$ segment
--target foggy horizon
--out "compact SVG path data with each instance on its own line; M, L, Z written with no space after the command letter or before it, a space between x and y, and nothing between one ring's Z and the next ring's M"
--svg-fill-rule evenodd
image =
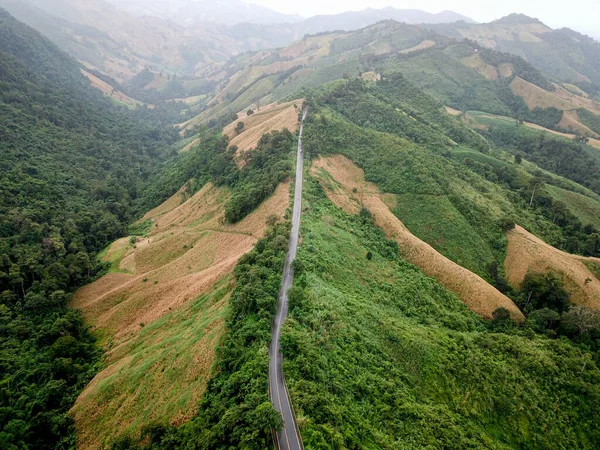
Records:
M547 2L540 0L536 0L525 2L510 0L497 4L483 6L480 2L472 0L457 0L453 2L447 2L439 0L373 0L368 2L364 0L357 0L320 2L316 0L308 0L302 3L304 9L298 9L299 3L287 3L276 0L242 0L246 3L251 3L267 7L275 11L286 14L295 14L306 18L319 15L337 14L350 11L358 11L366 9L381 9L387 7L391 7L399 9L415 9L434 14L446 11L450 11L467 16L478 22L484 23L499 19L513 13L524 14L538 19L552 28L560 28L567 27L595 37L600 37L600 26L596 19L600 14L600 2L593 0L576 0L568 10L556 2ZM580 11L588 11L583 16Z

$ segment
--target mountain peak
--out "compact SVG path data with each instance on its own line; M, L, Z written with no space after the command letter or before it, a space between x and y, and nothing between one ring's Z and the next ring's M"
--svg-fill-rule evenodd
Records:
M510 24L514 25L533 24L543 24L539 19L528 16L524 14L512 13L490 23Z

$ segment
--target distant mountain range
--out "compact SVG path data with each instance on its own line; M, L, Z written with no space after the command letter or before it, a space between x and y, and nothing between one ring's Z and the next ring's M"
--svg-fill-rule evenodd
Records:
M488 24L478 24L468 17L449 11L433 14L418 10L404 10L392 8L371 9L332 15L315 16L307 19L278 13L260 6L240 1L173 0L169 1L147 0L0 0L0 5L17 18L41 32L80 61L91 70L95 69L121 82L131 79L144 70L191 76L203 76L210 73L217 74L230 58L245 52L284 47L305 36L334 31L353 31L387 19L414 25L457 40L470 39L485 47L520 56L553 79L574 84L595 95L600 85L600 46L595 40L569 29L553 30L538 20L521 14L513 14Z
M240 1L147 0L0 0L0 5L19 20L36 29L81 61L90 69L96 69L120 81L130 79L146 68L173 73L193 75L205 68L224 63L233 56L248 51L285 46L307 34L336 30L353 30L387 19L411 23L435 24L459 20L472 24L471 19L449 11L433 14L417 10L401 10L390 8L378 10L372 9L329 16L316 16L302 21L300 17L281 14L264 7Z
M461 21L469 23L475 23L473 20L466 16L450 11L445 11L434 14L420 10L408 9L399 9L391 7L387 7L382 9L377 9L369 8L364 10L348 12L332 15L317 15L295 24L296 29L301 30L305 34L313 34L321 32L336 30L344 30L346 31L359 29L377 22L390 19L410 24L432 24L449 23Z
M212 22L231 25L244 22L254 23L264 25L279 23L297 22L302 20L302 16L283 14L262 6L237 0L220 1L202 0L107 0L118 8L133 14L154 16L173 21L181 25L191 27L202 22Z

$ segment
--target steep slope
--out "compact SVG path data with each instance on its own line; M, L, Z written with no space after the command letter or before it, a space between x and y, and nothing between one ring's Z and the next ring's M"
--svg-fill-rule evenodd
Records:
M190 33L180 26L161 17L137 16L125 12L102 0L86 1L66 0L1 0L0 5L20 20L37 29L90 68L99 70L119 81L130 79L149 66L157 70L167 70L172 73L193 73L196 67L225 62L232 56L241 52L265 47L264 41L240 40L230 35L218 25L205 22L197 24Z
M584 258L561 251L547 244L521 227L517 227L508 233L507 257L505 263L505 267L508 281L515 287L520 287L525 277L529 272L538 273L550 273L557 274L561 279L573 303L592 309L600 309L600 281L585 263L600 265L600 258Z
M441 255L430 246L413 235L393 214L385 202L395 203L397 199L393 196L382 195L374 184L365 182L364 173L349 160L340 155L315 160L311 174L320 181L331 200L350 214L358 214L361 208L366 208L373 216L375 224L383 229L389 238L397 241L400 246L400 254L409 262L421 268L424 273L436 279L448 290L455 293L471 310L485 318L491 319L494 312L499 308L507 309L515 320L524 320L523 315L512 301L476 275Z
M107 274L77 291L70 305L81 311L86 321L95 331L106 354L106 365L82 393L71 412L77 426L79 447L95 449L138 438L154 426L167 427L186 423L196 415L198 402L202 400L209 381L223 371L214 369L224 362L215 356L217 348L235 332L231 315L239 306L235 300L250 284L243 280L244 269L240 267L256 245L265 250L264 234L282 233L274 246L285 248L285 223L281 222L289 202L289 185L295 137L289 131L273 132L262 137L255 150L245 158L245 167L237 168L235 152L228 147L229 141L219 133L206 131L197 146L169 161L146 194L148 205L164 202L150 210L130 228L133 236L121 238L105 249L99 257L109 266ZM169 197L173 186L181 187Z
M289 203L289 185L285 183L279 186L273 195L247 217L233 225L224 224L225 204L231 193L209 184L177 207L178 195L144 217L150 228L144 237L123 238L113 243L105 256L116 270L76 292L71 306L81 310L86 321L100 334L107 351L105 367L84 390L72 410L78 432L78 449L96 449L120 436L138 436L142 428L156 422L178 425L193 417L215 363L215 352L225 333L225 320L229 310L229 298L235 282L232 273L240 258L252 249L267 228L267 218L273 217L280 221Z
M221 116L249 108L254 103L262 105L294 96L299 92L339 79L371 74L375 78L385 73L401 72L414 84L446 105L459 110L476 110L510 116L559 131L572 131L594 138L598 134L584 123L577 111L584 109L595 117L600 111L597 103L586 94L552 83L538 70L519 56L490 49L472 40L456 41L419 27L390 21L384 21L356 31L326 33L302 38L284 49L243 54L226 63L203 69L197 74L217 84L216 90L207 99L201 113L187 124L207 123Z
M91 86L97 89L109 97L115 100L116 102L124 104L129 107L135 107L140 106L144 103L138 101L119 91L105 81L102 80L95 75L82 69L82 73L90 80Z
M532 334L526 335L482 327L479 319L454 296L397 256L398 247L388 240L366 215L349 215L333 205L314 182L307 184L306 202L312 206L304 213L302 227L303 243L298 256L302 264L291 295L291 316L282 339L284 370L306 448L338 446L344 448L425 448L429 446L449 448L518 448L529 445L593 448L598 442L598 427L591 418L599 400L589 390L597 391L598 367L584 362L591 354L563 341Z
M536 19L518 14L514 14L488 24L457 24L433 25L428 27L444 34L458 39L466 38L477 42L486 47L520 56L537 68L552 78L576 85L589 93L597 94L600 83L600 68L598 64L600 52L600 43L587 36L566 28L553 30Z
M272 104L262 108L251 114L244 117L244 111L238 114L241 118L234 121L223 129L223 134L229 137L230 141L230 147L237 146L237 156L240 161L243 159L245 153L255 148L263 135L276 131L282 131L286 129L294 133L298 131L299 127L299 122L298 118L302 108L303 100L300 99L280 104Z

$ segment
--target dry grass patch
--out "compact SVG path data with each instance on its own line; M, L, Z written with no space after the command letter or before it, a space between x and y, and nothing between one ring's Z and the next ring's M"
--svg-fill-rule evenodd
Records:
M228 296L232 288L231 278L227 277L207 295L201 297L182 309L172 312L150 325L142 327L133 339L109 352L107 366L86 388L76 402L71 412L76 422L79 449L99 449L117 437L125 435L138 435L142 427L149 423L157 423L179 425L193 416L215 363L215 351L223 335Z
M459 116L462 112L458 110L452 108L448 106L445 106L445 109L447 113L453 116Z
M104 256L114 259L119 266L129 268L134 274L111 273L78 290L74 296L72 306L81 310L86 320L97 332L107 352L107 367L98 374L77 400L73 413L78 431L79 449L97 449L119 435L139 432L142 426L155 422L179 424L193 415L213 366L214 351L223 333L223 314L227 307L225 298L231 290L232 273L240 258L252 249L266 229L266 219L271 215L282 217L289 205L289 183L282 183L273 195L248 216L236 224L224 224L224 204L230 194L209 184L182 204L176 195L144 217L155 222L147 238L138 238L134 247L126 237L114 243ZM213 298L219 292L219 303Z
M404 50L402 50L398 53L406 54L420 50L432 47L436 45L435 41L429 40L425 40L415 46L412 47Z
M290 102L279 104L274 103L267 106L249 116L244 111L237 115L241 117L224 128L223 134L231 138L229 146L236 146L238 150L237 156L240 157L245 152L255 148L263 135L270 132L277 131L281 131L286 128L292 132L296 132L299 127L298 115L303 103L303 99L299 99ZM239 122L244 122L244 130L238 135L235 130Z
M479 54L476 54L463 58L460 61L465 65L474 69L489 80L497 80L499 76L498 70L493 66L487 63L483 60Z
M134 107L141 105L143 105L143 103L133 99L125 94L115 89L110 85L89 72L82 70L80 71L90 80L92 87L96 88L106 95L115 99L129 106Z
M507 254L505 262L505 269L508 281L514 288L519 288L528 272L548 273L550 272L559 274L563 279L565 289L569 292L573 303L595 309L600 309L600 281L585 263L600 263L600 259L594 258L586 258L564 252L553 247L543 241L519 226L508 232L508 241Z
M376 224L384 230L388 237L399 242L402 256L412 263L420 267L424 273L436 279L449 290L455 293L471 310L485 318L491 318L494 311L500 307L506 308L516 320L523 320L523 315L513 302L480 277L443 256L428 244L415 237L391 211L388 206L393 201L390 194L381 194L375 185L365 181L363 171L342 155L323 157L314 161L311 172L320 182L333 202L351 214L356 214L363 205L373 214Z
M564 112L561 120L558 125L561 127L574 131L582 135L589 136L598 137L597 133L593 131L581 122L579 117L577 111L573 110L574 111L566 111Z
M157 207L147 212L142 218L139 222L155 218L168 212L174 209L183 203L187 200L187 186L184 186L176 193Z
M514 72L514 65L511 63L502 63L498 65L498 69L499 73L502 78L507 78L512 76Z
M557 96L568 101L573 104L578 108L584 108L595 114L600 114L600 104L594 100L570 92L561 86L554 84L555 89L554 93Z
M512 41L516 39L528 42L540 42L540 38L536 35L552 31L551 29L542 24L537 24L536 23L515 25L511 24L493 23L479 25L466 28L462 28L457 30L463 38L475 40L481 44L491 48L495 48L497 40Z
M183 153L187 152L197 145L201 142L201 138L197 138L193 140L188 144L182 148L179 152L179 153Z
M377 73L373 71L369 71L362 74L361 77L363 80L373 82L380 80L381 76Z
M554 107L560 110L572 110L577 109L577 106L567 100L560 97L518 77L516 77L509 86L514 94L522 97L529 108L533 109L537 107L544 109L551 107Z
M589 98L589 95L584 91L580 88L572 84L566 83L562 83L561 86L563 87L569 92L584 98Z

